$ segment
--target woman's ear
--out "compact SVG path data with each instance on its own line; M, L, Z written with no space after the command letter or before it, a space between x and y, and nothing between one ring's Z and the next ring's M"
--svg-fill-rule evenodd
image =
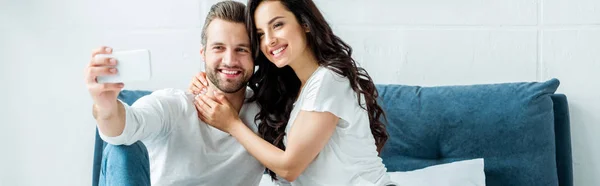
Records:
M305 32L309 33L310 32L310 28L309 28L308 24L304 23L302 25L305 31Z

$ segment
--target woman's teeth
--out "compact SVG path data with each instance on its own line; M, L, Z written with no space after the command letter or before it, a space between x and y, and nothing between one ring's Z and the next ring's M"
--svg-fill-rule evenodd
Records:
M277 55L278 54L286 48L287 47L283 47L274 51L273 52L274 55Z

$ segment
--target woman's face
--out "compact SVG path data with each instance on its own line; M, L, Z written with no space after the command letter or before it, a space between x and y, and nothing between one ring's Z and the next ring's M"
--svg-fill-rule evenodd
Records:
M305 54L307 48L306 35L307 29L299 24L293 13L287 10L285 6L279 1L263 1L258 6L254 14L254 20L260 42L260 49L267 58L279 68L289 65L300 57Z

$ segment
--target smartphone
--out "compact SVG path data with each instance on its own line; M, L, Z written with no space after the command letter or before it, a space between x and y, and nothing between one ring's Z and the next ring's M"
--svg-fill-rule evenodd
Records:
M151 77L151 70L150 51L145 49L137 49L139 50L118 51L111 54L97 54L94 58L113 58L117 60L116 70L117 68L117 74L105 76L98 76L97 79L98 83L123 83L145 81L149 81Z

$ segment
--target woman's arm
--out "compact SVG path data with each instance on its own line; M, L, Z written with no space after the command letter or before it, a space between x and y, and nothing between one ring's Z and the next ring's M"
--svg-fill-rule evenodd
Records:
M239 118L226 99L222 96L217 96L217 101L204 95L200 95L195 103L198 110L200 118L207 123L225 132L229 133L236 138L238 142L244 146L246 150L264 165L273 171L278 175L289 181L293 181L303 172L319 153L328 142L334 131L339 120L338 117L329 112L300 111L290 131L287 135L287 141L286 150L284 151L271 144L260 137L247 127Z
M236 138L247 150L251 154L261 162L265 166L273 171L278 175L291 182L295 180L308 166L315 158L328 142L335 129L339 118L328 112L318 112L300 111L287 137L287 143L285 152L261 138L241 123L236 125L231 129L230 134Z
M188 91L190 93L195 94L193 95L204 94L206 91L207 86L208 88L208 83L206 77L206 73L204 72L199 72L192 80L189 86Z

